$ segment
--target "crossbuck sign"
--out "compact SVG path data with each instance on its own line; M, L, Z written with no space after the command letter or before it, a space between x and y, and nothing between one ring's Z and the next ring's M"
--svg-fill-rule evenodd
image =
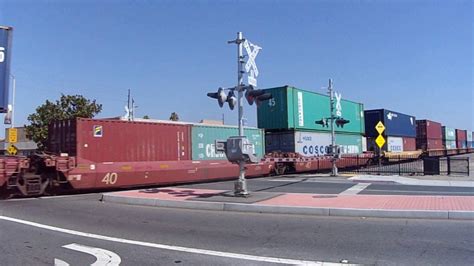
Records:
M245 70L248 74L248 84L250 85L257 86L257 79L256 79L259 74L257 66L255 62L255 59L257 55L262 48L249 42L246 39L243 45L248 55L248 59L246 64L245 66Z
M339 93L335 92L334 95L335 95L336 103L336 116L341 117L342 115L342 108L341 103L342 95Z

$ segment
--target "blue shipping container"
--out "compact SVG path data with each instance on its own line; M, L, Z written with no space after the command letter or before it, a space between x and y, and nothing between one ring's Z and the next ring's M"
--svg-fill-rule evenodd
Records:
M9 91L10 65L11 51L12 31L11 27L0 26L0 113L5 113L8 111Z
M409 137L416 137L416 120L414 116L412 116L392 111L384 109L377 109L375 110L367 110L364 112L365 122L365 131L367 137L377 137L379 133L376 131L375 127L380 120L384 125L386 130L382 133L384 136Z

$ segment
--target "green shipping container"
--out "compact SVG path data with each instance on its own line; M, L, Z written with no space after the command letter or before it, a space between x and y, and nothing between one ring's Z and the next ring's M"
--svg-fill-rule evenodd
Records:
M230 126L222 126L203 124L193 124L191 129L192 135L192 160L227 160L226 156L222 153L216 154L215 149L215 140L225 140L232 136L238 136L238 128ZM258 158L262 158L264 154L264 131L257 128L245 128L244 133L255 147L255 152Z
M454 128L451 128L444 126L442 128L442 134L443 140L448 140L455 141L456 139L456 133Z
M306 91L289 86L281 87L267 89L264 91L272 93L273 98L261 104L257 109L258 127L268 130L286 130L290 129L299 130L309 130L329 132L331 127L325 127L314 122L330 116L330 106L329 96L317 93ZM350 122L342 127L336 127L336 132L346 133L365 134L364 115L364 109L362 104L342 99L340 100L336 99L336 107L340 107L342 117Z

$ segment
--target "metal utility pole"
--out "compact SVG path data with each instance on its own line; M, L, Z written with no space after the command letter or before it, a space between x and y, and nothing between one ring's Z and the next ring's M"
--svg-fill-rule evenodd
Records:
M130 102L130 89L128 89L128 96L127 103L128 117L128 121L132 120L131 119L131 115Z
M131 100L131 120L134 121L135 106L135 102L133 98Z
M12 104L11 117L11 121L10 128L14 128L14 118L15 102L16 84L16 79L14 75L10 74L12 78Z
M244 85L243 80L243 74L245 73L243 69L243 64L245 63L243 53L243 44L244 40L242 32L237 32L237 40L229 41L228 44L233 43L237 44L238 74L238 81L236 89L238 93L238 99L237 97L238 107L238 122L239 136L244 136L243 119L243 89ZM247 196L249 193L247 189L247 183L245 177L245 162L241 161L239 164L239 178L236 182L234 188L234 194L238 196Z
M332 165L332 169L331 176L337 176L338 174L338 169L336 164L337 158L336 159L337 153L335 143L336 139L335 138L335 131L334 122L336 118L336 116L334 112L335 108L335 103L333 90L332 85L332 79L329 79L328 93L330 97L330 118L331 138L331 153L332 157L331 159Z

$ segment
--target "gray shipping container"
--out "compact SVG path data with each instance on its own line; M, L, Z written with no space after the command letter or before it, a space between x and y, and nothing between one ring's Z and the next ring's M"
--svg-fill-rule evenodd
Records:
M326 132L298 131L286 131L284 132L267 132L265 138L266 148L266 152L293 152L305 156L317 156L326 155L331 142L331 135ZM336 144L340 145L342 153L347 154L355 154L362 153L366 148L365 138L360 134L348 134L338 133L336 136Z

